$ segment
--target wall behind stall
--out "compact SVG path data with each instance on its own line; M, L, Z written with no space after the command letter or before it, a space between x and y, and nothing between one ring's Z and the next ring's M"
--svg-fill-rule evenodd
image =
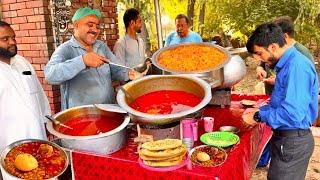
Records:
M49 100L52 111L52 113L56 113L60 111L60 91L59 86L53 86L48 84L44 79L44 72L43 74L44 67L49 60L51 55L54 51L55 47L54 36L52 25L52 23L50 0L0 0L0 18L10 24L13 29L15 30L18 47L18 53L30 61L33 66ZM103 0L103 7L98 7L103 14L103 18L102 22L104 25L104 29L102 33L101 40L105 41L112 50L117 39L119 38L118 33L118 21L116 11L116 0ZM86 6L93 1L83 0L71 0L71 17L77 8ZM96 4L97 0L94 1Z

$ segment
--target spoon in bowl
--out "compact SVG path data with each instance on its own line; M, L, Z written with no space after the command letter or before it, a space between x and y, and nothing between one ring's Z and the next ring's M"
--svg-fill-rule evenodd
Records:
M55 119L48 115L45 116L45 117L50 120L50 121L56 125L58 125L69 129L73 129L73 128L64 124L63 124L59 121Z

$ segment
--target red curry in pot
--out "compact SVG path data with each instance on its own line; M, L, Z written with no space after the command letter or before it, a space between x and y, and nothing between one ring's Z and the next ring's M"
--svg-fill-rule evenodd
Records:
M135 101L129 104L130 107L136 110L144 113L153 114L172 114L188 110L194 107L200 103L202 99L195 95L191 93L183 91L169 90L160 90L162 91L157 91L148 93L141 96L135 99Z
M122 117L112 117L112 118L107 116L95 114L90 114L88 115L84 115L71 119L64 123L66 125L73 128L74 129L63 128L65 127L60 127L58 131L64 134L74 136L85 136L96 135L98 134L107 132L112 130L118 127L123 122Z
M4 160L5 164L5 169L12 175L22 179L48 179L54 177L62 172L65 166L66 161L65 157L59 149L53 146L39 142L31 142L22 144L15 147L9 151ZM37 159L38 165L35 169L28 171L22 171L15 167L14 163L17 156L22 153L26 153L31 155Z

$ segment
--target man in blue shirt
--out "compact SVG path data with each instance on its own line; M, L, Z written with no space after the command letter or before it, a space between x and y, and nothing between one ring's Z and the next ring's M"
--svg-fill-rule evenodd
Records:
M120 63L103 41L97 40L100 33L100 19L102 16L100 11L86 7L77 10L72 19L74 26L74 36L68 41L59 46L52 55L49 62L45 67L44 72L46 81L50 84L60 85L61 99L61 108L62 110L77 106L83 105L105 103L114 103L114 90L112 86L112 80L116 80L125 81L129 79L134 79L139 77L140 73L108 64L109 61L116 63Z
M294 47L290 46L285 43L284 35L280 27L273 23L267 23L259 26L253 33L247 43L247 47L248 51L256 56L271 67L275 68L277 74L274 87L269 104L261 107L260 109L243 115L243 119L247 122L254 120L257 122L264 122L273 129L273 136L270 141L271 149L271 160L268 175L268 179L277 180L304 180L308 164L314 148L314 140L309 128L317 117L318 113L318 80L315 68L311 61Z
M176 26L176 32L173 32L168 35L165 42L165 47L176 44L190 42L202 42L202 40L201 36L197 33L190 30L189 29L189 21L188 17L182 14L180 14L175 18Z

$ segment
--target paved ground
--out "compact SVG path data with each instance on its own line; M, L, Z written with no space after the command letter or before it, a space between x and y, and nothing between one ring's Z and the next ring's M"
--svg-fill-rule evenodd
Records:
M318 127L313 129L314 134L315 138L315 149L308 167L306 178L306 180L320 180L320 127ZM254 91L254 87L257 83L258 82L256 79L255 70L257 63L253 59L247 58L246 62L247 66L247 74L245 78L239 83L235 86L234 90L236 91L248 93L253 93ZM251 180L263 180L267 179L267 168L257 168L254 172L252 178L251 176ZM319 69L318 72L320 72Z

